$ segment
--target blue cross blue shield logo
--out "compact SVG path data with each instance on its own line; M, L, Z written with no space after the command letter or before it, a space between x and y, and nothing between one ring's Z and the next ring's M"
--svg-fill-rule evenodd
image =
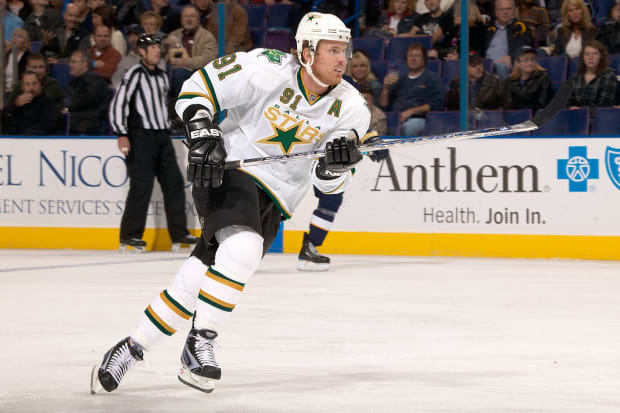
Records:
M620 148L615 148L607 146L605 156L606 168L608 175L614 185L620 190Z
M589 179L599 179L599 159L587 159L587 146L570 146L568 159L557 159L557 179L569 179L569 192L587 192Z

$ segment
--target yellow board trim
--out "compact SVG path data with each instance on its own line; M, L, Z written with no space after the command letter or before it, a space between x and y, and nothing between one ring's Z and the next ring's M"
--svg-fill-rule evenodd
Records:
M527 235L505 234L457 234L435 233L395 233L351 232L330 231L325 243L317 249L324 254L358 254L381 255L427 256L505 257L518 258L555 258L609 260L620 260L620 236ZM303 231L285 231L283 235L283 253L298 253L302 243Z
M331 231L325 242L319 249L322 253L389 255L434 256L508 257L589 259L606 260L620 260L620 236L614 236L481 234L405 233L347 232ZM115 228L70 228L48 227L0 227L0 248L51 249L80 249L113 250L119 248L119 230ZM147 250L165 251L170 250L171 244L167 229L163 228L145 230L143 238L147 243ZM283 251L287 253L298 253L302 241L303 231L285 231L283 238ZM200 236L200 230L192 230L193 235Z

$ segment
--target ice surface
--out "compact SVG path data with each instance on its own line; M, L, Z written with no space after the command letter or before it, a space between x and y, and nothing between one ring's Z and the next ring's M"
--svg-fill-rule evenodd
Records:
M109 251L0 250L0 412L283 412L620 412L620 266L619 262L408 257L332 256L332 270L325 273L303 273L295 271L296 257L288 254L268 255L250 282L220 339L217 357L224 374L214 393L204 394L178 383L176 374L185 333L181 331L145 356L147 361L129 373L118 391L91 396L88 391L89 371L109 347L129 334L149 301L167 286L186 256L170 253L123 254Z

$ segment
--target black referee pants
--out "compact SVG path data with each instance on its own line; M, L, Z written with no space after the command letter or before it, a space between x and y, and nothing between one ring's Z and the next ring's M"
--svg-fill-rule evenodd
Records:
M121 223L120 234L120 239L142 238L146 224L147 214L155 177L161 185L169 234L173 243L188 235L186 215L184 209L185 203L184 180L177 163L173 146L168 131L148 130L133 128L128 133L131 146L130 152L126 159L126 163L130 182L130 186Z

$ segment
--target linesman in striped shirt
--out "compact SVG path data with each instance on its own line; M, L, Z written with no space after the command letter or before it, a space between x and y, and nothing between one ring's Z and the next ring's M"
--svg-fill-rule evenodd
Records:
M155 177L161 185L169 234L173 244L196 244L198 239L189 234L184 207L185 203L184 180L177 164L175 153L169 133L169 123L167 105L167 97L169 86L167 74L157 67L161 59L160 39L144 34L137 39L137 48L141 58L140 62L128 70L115 94L109 110L110 123L116 135L119 149L125 155L130 185L120 228L120 236L121 250L129 246L140 252L145 250L146 244L142 239L147 217L147 213Z

